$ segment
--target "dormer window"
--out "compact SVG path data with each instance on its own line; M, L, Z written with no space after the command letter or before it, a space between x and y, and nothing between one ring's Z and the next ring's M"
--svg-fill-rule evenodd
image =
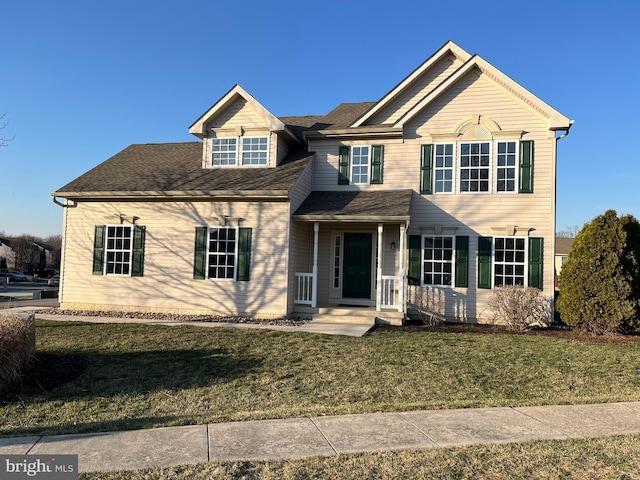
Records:
M269 136L242 136L240 137L221 137L212 139L212 148L211 165L215 167L234 166L238 166L238 158L241 166L269 166Z

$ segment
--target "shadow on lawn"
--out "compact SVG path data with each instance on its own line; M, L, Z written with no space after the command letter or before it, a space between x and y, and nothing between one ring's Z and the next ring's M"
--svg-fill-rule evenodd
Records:
M144 394L162 390L177 390L204 387L231 381L249 374L261 365L262 359L220 349L197 349L193 350L166 350L158 351L69 353L47 352L38 352L35 358L24 372L21 381L0 396L0 405L15 402L27 402L34 397L38 397L37 401L68 400L99 396L103 397L132 394Z

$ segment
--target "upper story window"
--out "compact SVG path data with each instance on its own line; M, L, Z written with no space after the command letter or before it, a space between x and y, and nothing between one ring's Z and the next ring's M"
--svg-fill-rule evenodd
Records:
M338 165L338 185L358 185L379 184L383 184L384 146L380 145L357 145L355 146L343 146L339 147Z
M351 176L351 184L369 184L369 146L354 146L352 149Z
M442 143L422 146L421 171L421 194L448 193L533 193L533 141L478 141L474 142Z
M237 138L233 137L234 138L216 138L212 139L212 166L221 166L236 165L237 161Z
M213 138L212 143L211 166L269 166L269 136L244 136L242 137L227 137Z

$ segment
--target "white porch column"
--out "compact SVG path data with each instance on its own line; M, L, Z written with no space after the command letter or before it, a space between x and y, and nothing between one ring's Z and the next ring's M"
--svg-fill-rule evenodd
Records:
M319 223L315 221L314 226L314 249L313 253L312 284L312 302L311 307L316 309L317 303L317 296L318 274L318 245L319 227Z
M376 311L380 311L382 302L382 271L383 229L383 224L379 222L377 230L378 234L377 241L377 257L376 280Z
M405 295L406 291L405 266L405 252L406 230L406 224L400 224L399 228L400 232L399 245L399 268L398 272L399 282L398 290L399 294L398 301L398 312L405 312Z

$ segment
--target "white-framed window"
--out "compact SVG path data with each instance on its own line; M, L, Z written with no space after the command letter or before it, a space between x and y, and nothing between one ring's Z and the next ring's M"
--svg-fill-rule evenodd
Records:
M491 146L490 142L465 142L459 144L460 150L460 192L490 192L491 152Z
M237 138L233 137L226 137L222 138L212 138L212 166L228 166L237 164Z
M497 143L496 168L496 192L517 192L518 179L517 177L518 171L518 165L517 161L518 157L517 142L513 141L502 141Z
M434 193L452 193L454 186L454 144L450 143L445 144L436 144L434 154Z
M259 166L268 166L270 146L269 136L243 136L239 137L226 137L212 138L211 149L211 166L216 167Z
M242 165L246 166L253 165L257 165L261 166L268 165L269 143L269 138L266 136L259 136L257 137L242 137Z
M446 235L422 235L422 284L426 285L449 286L453 286L454 266L455 237Z
M352 146L351 171L351 183L356 184L369 184L370 146Z
M237 227L209 227L208 233L207 256L207 277L214 279L223 279L236 280L236 261L238 253L237 249L238 245L238 231Z
M105 237L105 261L104 265L106 275L118 275L129 276L131 273L132 249L133 245L133 230L132 226L124 225L107 225Z
M506 285L517 285L527 287L527 271L528 243L526 237L495 237L493 244L494 252L493 273L494 287L500 287Z

